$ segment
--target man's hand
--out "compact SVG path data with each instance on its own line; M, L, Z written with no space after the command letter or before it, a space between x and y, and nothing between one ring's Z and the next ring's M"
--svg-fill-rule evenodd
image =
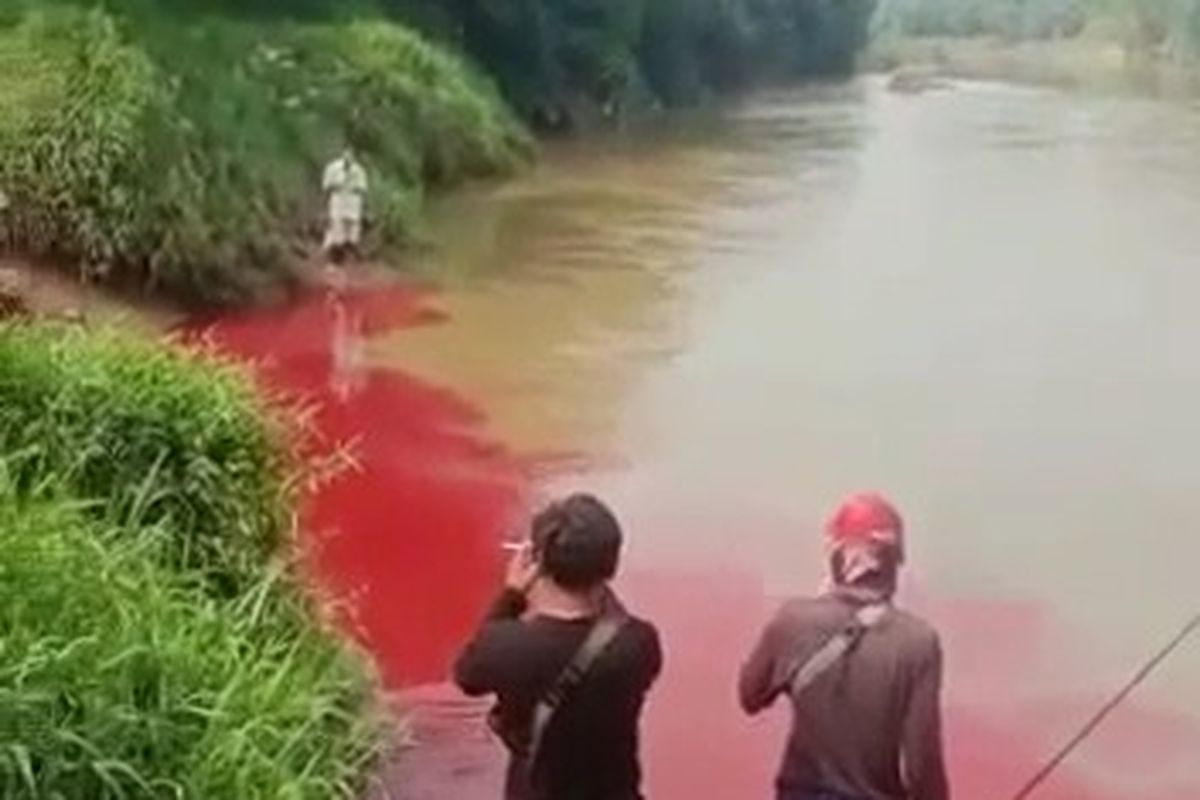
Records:
M540 567L534 557L532 545L527 544L515 552L507 568L505 584L508 589L525 596L533 588L540 576Z

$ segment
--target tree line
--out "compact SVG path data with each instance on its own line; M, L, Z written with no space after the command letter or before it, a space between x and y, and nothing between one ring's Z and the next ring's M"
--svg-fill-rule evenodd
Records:
M551 127L571 127L592 108L611 114L636 105L687 105L715 94L736 91L756 82L848 73L866 39L876 0L379 0L392 12L457 46L492 75L510 101L533 123Z
M1133 49L1183 56L1200 55L1200 0L884 0L876 26L890 32L913 36L1001 36L1017 40L1063 38L1079 35L1091 27L1105 25Z

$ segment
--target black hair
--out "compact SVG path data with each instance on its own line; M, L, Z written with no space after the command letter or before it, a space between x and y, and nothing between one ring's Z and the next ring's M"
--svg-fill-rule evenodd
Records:
M575 591L592 589L612 579L616 575L623 538L621 528L614 514L598 499L589 495L577 494L550 505L535 517L532 524L532 540L535 557L546 575L563 588Z

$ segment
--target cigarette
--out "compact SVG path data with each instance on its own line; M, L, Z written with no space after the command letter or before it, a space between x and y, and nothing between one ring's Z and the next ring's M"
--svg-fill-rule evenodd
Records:
M510 552L519 552L525 550L528 544L521 542L504 542L501 546L503 550Z

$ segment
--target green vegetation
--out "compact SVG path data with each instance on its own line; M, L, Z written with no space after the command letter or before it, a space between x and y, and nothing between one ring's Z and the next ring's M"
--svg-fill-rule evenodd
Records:
M56 797L78 800L118 798L313 798L355 798L372 752L372 733L363 714L366 691L353 664L338 648L312 631L282 627L271 617L255 618L249 597L233 608L200 597L155 563L156 537L130 538L125 529L109 530L89 524L61 504L29 504L16 499L11 485L0 484L0 596L5 612L0 618L0 742L0 795L11 800Z
M848 72L863 41L877 0L289 0L8 0L0 12L0 186L12 203L0 216L0 240L24 253L80 268L83 275L206 305L260 298L288 284L313 241L323 213L317 186L321 166L347 142L356 146L373 177L369 250L404 245L418 229L423 196L429 188L510 172L527 160L531 145L519 118L543 128L570 129L611 121L635 110L692 103L757 82ZM495 79L499 91L468 60Z
M0 326L1 405L0 480L0 710L0 796L14 800L56 797L71 800L178 797L205 800L357 798L376 754L381 730L373 710L372 688L362 661L314 619L315 611L295 584L286 542L295 466L283 453L280 429L236 368L145 344L111 332L92 336L57 326Z
M261 573L262 563L280 548L293 503L293 466L284 456L285 427L257 396L242 368L134 339L124 334L55 325L0 327L0 453L9 453L9 476L17 488L30 493L49 477L73 497L89 501L88 514L106 524L152 526L173 537L163 548L173 567L195 571L230 592L241 591Z
M1090 28L1103 27L1116 33L1127 47L1137 52L1154 52L1176 56L1192 56L1200 51L1200 0L892 0L883 6L878 26L885 32L911 36L999 36L1016 40L1072 37L1083 33Z
M509 98L528 117L546 126L577 126L593 108L611 115L638 103L659 102L669 105L695 102L712 93L740 89L752 82L848 72L864 39L876 0L381 0L398 13L450 38L496 76Z
M972 36L993 35L1016 39L1042 39L1074 35L1080 32L1087 22L1088 0L893 0L883 6L878 24L882 28L911 36Z
M212 304L256 297L287 279L283 268L321 213L316 186L322 164L347 141L356 145L373 171L372 228L377 245L403 244L412 234L426 187L512 170L525 158L529 142L488 83L457 59L404 27L377 17L263 20L253 15L191 10L192 4L112 0L104 12L43 0L0 16L0 184L11 200L5 239L32 254L84 265L116 282L172 293L181 298Z

